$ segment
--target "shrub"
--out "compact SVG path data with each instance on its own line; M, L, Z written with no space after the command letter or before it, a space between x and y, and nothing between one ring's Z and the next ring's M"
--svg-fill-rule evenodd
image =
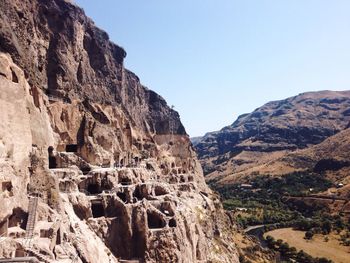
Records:
M331 263L334 261L330 260L329 260L325 258L317 258L316 262L317 260L317 263Z
M305 233L305 237L304 238L308 240L311 240L312 239L314 234L313 231L308 231Z
M321 227L322 231L324 234L328 234L330 233L332 229L332 225L330 221L328 220L327 220L323 222Z
M275 240L272 236L268 235L265 240L266 240L266 241L268 248L273 249L275 246L276 241Z

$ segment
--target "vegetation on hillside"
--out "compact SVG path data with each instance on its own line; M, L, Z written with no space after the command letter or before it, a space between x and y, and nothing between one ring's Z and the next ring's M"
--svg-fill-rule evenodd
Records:
M338 215L332 216L325 205L308 205L302 202L287 202L288 198L293 197L305 197L322 192L333 186L325 177L319 174L301 172L297 172L280 177L266 176L259 176L243 184L239 184L221 187L219 187L212 181L209 185L221 194L225 209L233 211L237 222L244 228L255 225L265 225L263 232L269 231L280 228L292 227L296 230L305 231L305 239L311 240L315 234L324 234L326 239L328 234L332 231L342 233L340 243L342 245L350 245L350 222ZM271 237L266 237L266 243L269 248L275 251L279 252L284 262L323 263L329 263L333 261L324 258L314 258L303 251L298 251L281 240L275 240Z
M325 210L325 207L319 206L307 207L307 209L302 209L305 207L295 208L295 204L287 203L283 199L289 196L305 196L319 192L324 191L333 185L332 183L320 175L311 173L294 173L281 177L261 176L257 177L245 185L241 184L219 187L213 182L209 183L211 187L220 193L223 199L224 208L228 210L241 210L237 215L236 220L244 227L249 225L270 224L294 221L303 218L303 216L310 217L317 216L320 212Z

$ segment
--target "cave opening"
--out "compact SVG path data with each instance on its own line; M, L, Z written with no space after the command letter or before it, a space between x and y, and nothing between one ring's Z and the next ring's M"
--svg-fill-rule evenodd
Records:
M102 192L99 185L96 183L90 183L87 188L87 192L92 195L94 195L102 193Z
M25 257L26 255L26 253L24 249L20 248L21 249L16 249L15 253L15 257Z
M105 180L102 180L101 185L101 191L105 190L107 191L112 190L113 185L112 185L111 181L110 183L107 179L103 179Z
M145 232L140 230L141 229L134 229L133 231L132 242L133 246L132 255L133 258L142 258L144 257L147 246L147 236Z
M173 218L169 220L169 227L174 228L177 226L177 223L175 219Z
M59 228L56 234L56 245L60 245L62 243L61 240L61 229Z
M104 207L102 203L100 202L92 202L91 205L92 212L93 218L95 218L104 217L105 216Z
M56 158L54 154L54 149L51 145L48 149L49 161L49 169L53 169L57 168L57 162Z
M75 153L78 152L78 145L76 144L70 144L66 145L66 152L71 152Z
M127 198L126 193L122 192L118 192L117 195L124 203L127 203Z
M148 227L151 229L155 229L164 228L166 226L166 222L161 215L153 211L149 211L148 213L147 211L147 215Z
M5 181L7 182L2 182L2 192L9 191L7 192L12 193L13 188L12 183L11 181Z
M137 185L135 191L134 190L133 195L136 199L137 197L137 200L142 200L143 198L143 194L142 196L141 190L139 185Z
M50 229L40 229L40 238L49 238L51 236L51 232Z
M143 184L141 185L137 185L133 194L133 196L139 200L148 199L150 195L149 191L149 187L148 189L147 185Z
M11 67L12 75L12 81L15 83L19 83L19 79L18 79L17 75L14 70L13 71Z
M149 170L154 171L154 168L153 167L150 163L146 163L146 169Z
M175 215L174 211L170 203L171 202L164 202L161 204L160 211L163 213L168 216L172 216L171 217Z
M82 170L83 175L87 175L91 170L91 168L86 166L82 167L80 167L81 172Z
M23 229L26 229L26 226L28 217L28 213L24 212L21 208L14 208L12 214L9 218L8 225L8 227L19 227Z
M163 187L158 185L156 185L154 189L154 193L156 196L160 196L168 194L167 190Z
M121 179L120 182L121 185L131 185L132 183L131 179L126 177L125 177Z

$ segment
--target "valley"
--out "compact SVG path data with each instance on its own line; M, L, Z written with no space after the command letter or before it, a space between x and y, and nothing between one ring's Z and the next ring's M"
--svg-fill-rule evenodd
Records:
M266 237L269 235L288 243L288 247L296 247L294 255L284 253L278 245L270 247L287 262L294 260L298 262L323 262L323 257L336 262L344 262L344 255L349 251L350 211L350 135L348 111L350 104L350 92L340 92L320 91L322 92L305 93L280 101L268 103L249 114L242 115L231 125L217 132L209 133L201 138L196 138L193 142L206 176L206 180L211 188L220 193L225 209L231 212L236 221L246 233L258 237L262 245L266 247ZM317 243L322 239L331 240L332 248L327 252L327 245ZM296 259L296 253L301 250L309 254L303 259ZM315 241L305 240L299 236L306 233L315 237ZM324 246L324 254L314 252ZM336 253L337 249L343 253ZM340 256L331 256L335 253Z
M201 130L199 120L216 127L216 123L224 114L215 111L243 100L248 105L255 105L255 96L267 86L269 75L251 66L258 57L264 65L275 65L254 51L270 52L272 42L262 48L263 41L251 37L270 35L258 30L262 21L255 11L238 3L212 6L191 2L159 4L125 1L112 1L94 6L87 1L69 0L0 0L0 262L93 263L348 263L350 256L350 90L340 91L325 90L302 93L282 100L270 101L249 113L242 114L235 121L219 130L192 139L186 131ZM171 104L141 81L126 65L138 70L143 81L164 94ZM230 98L238 94L229 80L238 78L242 97ZM122 46L113 42L113 38L130 47L130 59ZM255 92L244 96L242 88L255 85ZM240 58L236 66L223 62ZM249 47L246 54L240 53L239 46ZM96 23L86 14L85 10L97 17ZM232 9L246 10L244 17ZM225 38L214 45L221 32ZM111 32L106 32L96 24L106 26ZM229 29L231 16L242 20L235 20ZM113 18L104 25L101 18ZM249 40L260 45L250 48ZM226 56L234 52L238 52L233 59ZM224 24L214 24L224 17ZM275 32L279 43L282 34ZM227 86L222 92L216 86ZM227 37L233 32L234 40ZM179 112L185 116L183 123ZM260 23L249 26L252 21Z

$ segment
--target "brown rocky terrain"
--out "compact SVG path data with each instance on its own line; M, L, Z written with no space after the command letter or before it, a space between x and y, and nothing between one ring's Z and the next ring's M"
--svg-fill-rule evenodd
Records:
M350 129L348 128L328 138L321 143L302 150L294 151L274 160L253 168L249 174L267 174L280 176L286 174L296 172L310 172L323 175L327 179L335 185L324 192L313 194L309 197L301 197L289 198L289 202L301 201L311 206L320 205L328 207L331 214L337 215L340 211L344 216L350 217L350 141Z
M349 173L350 165L349 159L350 157L350 129L348 128L328 138L321 143L301 150L294 151L264 165L265 166L260 168L263 173L274 174L278 173L279 174L287 173L295 171L312 171L318 173L326 173L332 181L345 184L350 182L341 180L346 179Z
M141 85L137 76L123 67L123 63L126 53L122 48L112 43L105 32L96 27L80 8L64 0L0 0L0 184L0 258L25 257L43 262L239 262L237 250L233 239L236 232L235 224L224 212L217 196L206 186L201 168L178 114L157 94Z
M287 99L268 103L249 114L242 115L231 125L224 128L220 131L207 134L194 144L208 180L214 180L222 184L228 184L248 179L246 177L262 174L281 175L302 170L314 171L319 173L328 171L330 179L335 183L345 176L336 175L349 168L349 130L345 130L350 124L350 91L323 91L305 93Z

